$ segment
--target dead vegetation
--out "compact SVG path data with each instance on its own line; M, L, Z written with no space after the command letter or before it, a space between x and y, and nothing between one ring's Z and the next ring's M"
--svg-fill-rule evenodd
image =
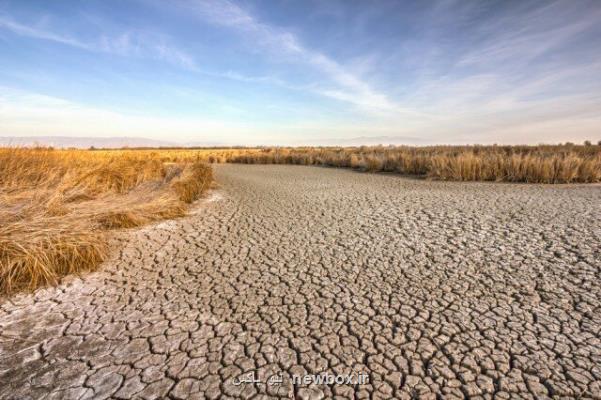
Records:
M442 146L420 147L394 146L367 146L347 148L319 147L289 148L266 148L261 150L238 154L228 158L227 162L258 164L297 164L352 168L370 172L390 172L420 176L438 180L473 181L521 182L534 183L590 183L601 182L601 145L588 145L582 146L567 144L563 145L518 146Z
M421 147L394 146L265 148L148 149L96 150L54 150L46 148L0 148L0 294L57 283L63 275L94 269L107 256L107 233L113 229L136 227L150 222L184 215L189 204L202 195L212 181L212 171L205 163L301 164L351 168L371 172L392 172L442 180L547 183L601 183L601 145L578 145L532 146L443 146Z
M188 204L199 198L212 182L212 170L198 158L189 157L165 162L158 152L137 152L127 151L95 152L80 150L69 150L2 148L0 152L0 294L57 283L63 275L95 269L107 255L107 233L112 229L136 227L153 221L185 215Z

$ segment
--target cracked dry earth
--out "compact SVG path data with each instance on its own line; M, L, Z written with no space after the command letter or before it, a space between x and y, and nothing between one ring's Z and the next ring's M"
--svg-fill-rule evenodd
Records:
M172 398L408 398L601 398L601 187L436 182L316 167L223 165L216 167L220 200L202 202L192 216L121 234L120 247L100 271L51 288L3 301L0 306L0 397L4 399ZM361 384L303 381L304 377L325 373L337 378L365 372L369 378ZM281 373L282 383L268 381Z

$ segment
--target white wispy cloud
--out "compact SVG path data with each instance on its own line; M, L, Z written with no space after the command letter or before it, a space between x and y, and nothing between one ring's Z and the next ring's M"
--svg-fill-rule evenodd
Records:
M197 141L216 141L235 144L260 145L273 145L300 144L294 137L300 132L310 141L311 137L319 139L326 132L336 137L346 132L359 134L364 132L364 128L348 124L333 127L327 122L313 121L309 123L295 124L291 123L275 124L236 122L226 119L195 117L180 117L176 118L123 111L115 111L95 106L87 105L61 98L13 88L0 86L0 136L40 136L107 137L122 136L169 140L182 143Z
M476 32L485 39L471 51L463 55L458 64L463 65L497 65L509 61L524 64L537 57L555 50L573 41L581 34L592 28L597 27L601 19L601 9L592 10L580 9L577 2L573 7L566 9L566 3L562 1L546 2L540 7L519 14L513 13L505 17L496 19L493 23L488 22Z
M197 70L196 62L192 56L170 44L163 35L149 35L142 32L126 32L116 35L101 34L95 41L87 41L62 33L58 33L47 27L30 26L0 14L0 29L4 29L21 36L54 42L88 51L155 59L167 62L189 70Z
M172 132L170 138L181 141L211 139L217 134L224 140L244 135L247 129L244 125L214 119L200 118L174 118L127 112L120 112L83 104L56 97L0 86L0 135L13 136L42 136L46 135L85 136L111 136L120 135L160 139L165 139L166 132Z
M72 37L49 31L45 29L33 27L31 26L22 24L11 19L5 16L0 15L0 28L8 30L16 34L27 37L51 41L75 47L86 49L90 49L88 45Z
M293 33L283 30L260 21L237 5L227 0L204 0L193 3L186 3L184 7L191 7L201 17L209 22L236 30L246 37L252 37L252 43L259 46L265 51L310 66L328 77L331 83L331 87L324 87L316 85L307 85L308 88L321 95L348 102L357 106L364 110L377 113L414 113L414 111L405 108L389 99L385 94L374 89L367 82L351 73L342 65L326 55L318 51L306 48Z
M237 144L255 145L318 144L336 144L335 139L327 143L327 139L380 136L419 138L420 144L501 143L551 143L569 140L579 142L585 139L597 140L596 135L601 124L601 116L596 112L601 105L601 100L592 98L586 101L578 97L546 100L537 107L525 109L521 112L502 112L482 113L476 118L467 118L463 115L445 111L434 119L406 118L393 115L376 121L307 121L295 123L266 124L197 117L180 117L176 118L123 111L115 111L79 103L56 97L0 86L0 136L96 136L100 137L125 136L172 140L184 143L191 141L219 141Z

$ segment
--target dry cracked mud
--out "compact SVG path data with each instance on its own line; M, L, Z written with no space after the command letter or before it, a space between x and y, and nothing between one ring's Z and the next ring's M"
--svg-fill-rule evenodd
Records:
M30 295L20 295L0 303L0 399L198 398L433 398L601 398L601 187L437 182L316 167L223 165L215 168L221 187L189 217L121 234L119 249L100 271ZM312 376L326 373L345 382L314 382ZM369 378L358 384L360 372ZM281 377L281 382L268 381L271 376Z

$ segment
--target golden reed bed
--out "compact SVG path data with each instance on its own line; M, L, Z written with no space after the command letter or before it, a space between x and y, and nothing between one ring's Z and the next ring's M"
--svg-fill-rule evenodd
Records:
M291 164L316 165L351 168L372 172L391 172L421 176L433 179L459 181L483 181L545 183L590 183L601 182L601 145L543 145L539 146L433 146L429 147L383 146L344 148L268 148L230 156L227 162L270 164Z
M202 194L212 182L212 169L199 159L190 157L175 161L165 161L155 152L96 152L80 150L22 149L2 148L0 152L0 295L57 283L63 275L95 269L108 254L107 235L111 229L135 227L152 221L185 215L188 205Z
M548 145L542 146L434 146L430 147L382 146L344 148L340 147L188 149L57 150L46 148L0 148L0 294L33 289L58 282L63 275L95 269L107 255L107 235L113 229L136 227L157 220L182 216L190 203L202 195L212 182L212 170L206 163L262 163L315 165L352 168L364 171L409 174L440 180L546 183L601 183L601 145Z

